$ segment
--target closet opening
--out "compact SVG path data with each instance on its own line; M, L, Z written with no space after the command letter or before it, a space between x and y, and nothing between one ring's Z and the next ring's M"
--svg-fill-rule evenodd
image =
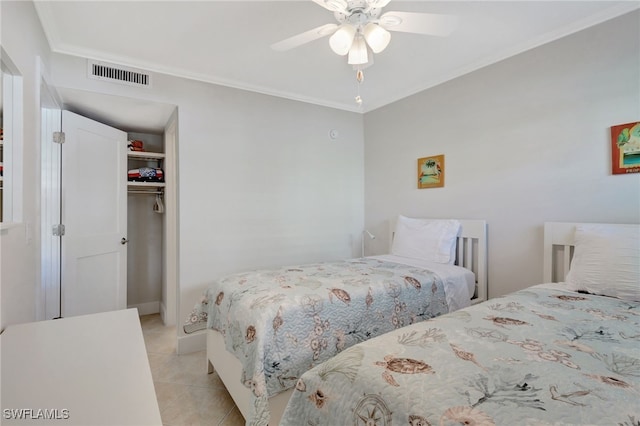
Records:
M126 263L126 306L119 304L117 308L137 308L140 316L159 312L165 325L175 325L177 318L177 196L176 177L177 127L178 111L175 105L154 102L65 88L55 88L62 102L62 109L86 119L121 131L123 141L117 141L126 152L123 166L119 166L115 176L125 187L120 189L127 192L125 206L113 205L113 215L118 215L115 209L126 209L126 226L117 237L116 245L124 259L121 264ZM65 271L63 266L61 275L59 312L62 317L73 299L64 293L75 287L69 285L65 287ZM91 163L97 170L103 167L111 167L108 162L95 158L73 158L74 162ZM86 263L92 268L85 278L100 273L100 262ZM65 173L65 147L62 143L62 160L61 173ZM51 301L46 300L47 316L54 310ZM62 179L61 204L65 202L64 179ZM65 266L65 250L62 250L59 260ZM78 266L78 270L86 274L87 267ZM64 207L60 222L65 225ZM64 113L61 129L65 132ZM66 238L53 234L50 238Z
M128 241L127 260L127 308L137 307L140 316L161 312L162 290L161 284L163 279L164 221L164 190L166 186L164 174L165 153L164 134L129 132L127 136L128 149L127 162L127 237Z

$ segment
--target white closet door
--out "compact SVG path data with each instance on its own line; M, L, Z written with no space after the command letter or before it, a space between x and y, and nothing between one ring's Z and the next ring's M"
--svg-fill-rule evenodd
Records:
M127 186L127 138L126 133L67 111L63 111L62 126L66 138L62 148L62 222L65 226L65 234L62 238L62 316L66 317L122 309L126 308L126 291Z
M53 133L61 131L61 110L57 108L41 108L41 180L42 184L41 199L41 214L42 218L41 235L41 273L42 287L45 293L45 319L53 319L60 316L61 297L61 238L53 233L54 226L61 223L61 206L60 202L61 180L61 162L62 146L53 142Z

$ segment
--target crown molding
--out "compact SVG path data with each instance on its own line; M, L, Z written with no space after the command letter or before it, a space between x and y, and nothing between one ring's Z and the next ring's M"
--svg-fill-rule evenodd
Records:
M396 93L382 102L378 102L368 106L365 113L375 110L454 79L520 54L591 27L631 12L640 9L640 2L636 1L628 1L623 4L619 4L587 18L542 35L534 39L513 48L505 50L494 55L488 56L466 66L458 68L446 74L400 93Z
M606 9L599 13L553 31L547 33L520 45L483 58L468 65L457 69L402 92L393 94L382 100L367 103L361 106L301 95L297 93L276 90L265 86L248 84L244 82L190 71L176 67L165 66L128 57L113 55L91 49L82 49L62 42L59 31L56 25L50 2L41 1L34 4L50 46L53 52L100 61L109 62L153 72L262 94L350 112L364 114L477 70L580 31L630 12L640 9L640 1L626 1Z

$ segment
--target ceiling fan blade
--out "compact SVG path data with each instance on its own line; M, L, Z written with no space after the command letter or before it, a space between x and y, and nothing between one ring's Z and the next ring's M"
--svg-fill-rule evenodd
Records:
M338 24L327 24L313 29L291 37L271 45L271 48L278 51L284 51L292 49L307 43L331 34L338 28Z
M311 0L314 2L324 8L330 11L335 12L346 12L349 5L347 0Z
M449 36L457 27L457 17L452 15L421 13L394 11L389 11L380 16L379 21L379 25L388 30L395 31L437 36Z

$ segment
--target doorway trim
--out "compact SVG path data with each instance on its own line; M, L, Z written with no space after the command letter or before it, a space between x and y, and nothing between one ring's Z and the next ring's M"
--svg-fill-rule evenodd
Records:
M178 133L178 111L177 106L168 122L164 132L165 150L165 164L164 162L166 180L165 193L164 249L162 295L160 313L165 326L173 326L177 324L178 306L178 260L179 256L178 249L178 196L177 192L178 184L177 155Z

